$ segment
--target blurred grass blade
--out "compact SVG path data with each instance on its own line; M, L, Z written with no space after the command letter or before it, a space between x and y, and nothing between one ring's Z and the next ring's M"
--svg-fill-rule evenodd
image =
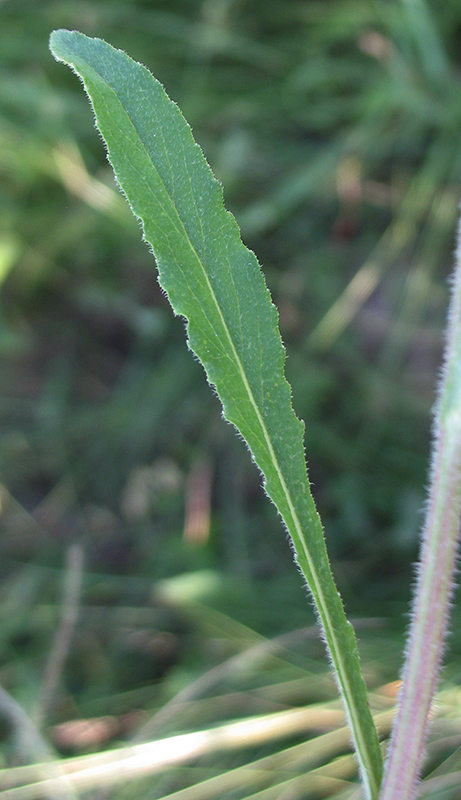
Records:
M403 2L407 17L408 30L418 49L423 71L435 89L445 88L450 74L450 65L440 36L437 30L433 17L425 0L403 0Z
M266 492L278 508L293 541L297 560L314 597L345 705L367 794L371 799L377 796L382 767L380 747L368 706L353 630L347 619L331 575L321 524L310 492L303 447L303 426L293 412L289 387L284 375L284 351L277 324L277 315L254 254L243 245L235 219L224 209L221 187L212 174L181 113L148 70L101 40L91 39L79 33L60 30L53 33L49 44L56 59L69 64L82 79L88 94L116 176L136 217L142 221L145 239L151 246L158 265L160 284L167 293L175 313L186 318L189 347L201 361L222 402L225 418L235 425L248 444L255 461L263 474Z
M240 787L266 786L269 778L275 782L270 790L280 795L280 783L287 771L293 771L299 781L301 769L307 765L313 768L321 761L332 760L323 767L326 777L333 774L344 750L347 746L348 732L342 725L344 714L325 703L240 720L209 728L135 745L129 745L106 751L67 758L55 763L53 768L58 774L54 775L48 762L0 770L0 798L15 800L39 800L45 796L52 797L57 796L63 782L74 791L83 791L107 789L137 779L157 774L173 767L190 763L203 756L256 748L268 743L288 739L298 734L311 734L306 741L280 750L275 754L247 761L239 767L226 771L179 791L177 797L184 796L184 800L213 798ZM390 728L393 710L378 713L377 722L385 732ZM349 766L347 777L352 777L354 769ZM351 757L345 756L349 765Z

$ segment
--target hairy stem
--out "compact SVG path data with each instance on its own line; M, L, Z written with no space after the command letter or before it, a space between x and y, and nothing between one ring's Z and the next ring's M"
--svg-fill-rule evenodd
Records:
M417 583L406 659L403 672L403 684L380 796L380 800L411 800L415 795L422 762L424 743L430 709L437 683L447 626L458 540L461 502L461 228L460 224L448 321L444 366L434 424L434 439L430 488L422 541Z

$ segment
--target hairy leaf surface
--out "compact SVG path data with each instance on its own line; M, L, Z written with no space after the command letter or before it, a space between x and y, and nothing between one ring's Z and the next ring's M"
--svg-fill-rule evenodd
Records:
M353 630L347 620L331 575L321 524L310 490L303 447L303 425L293 413L290 389L284 374L285 354L278 328L277 315L255 255L243 245L234 217L224 209L221 186L213 175L182 114L148 70L108 44L76 32L57 31L52 34L50 45L55 58L69 64L81 78L89 97L117 179L136 217L141 220L145 237L156 258L160 283L166 292L175 313L186 318L188 345L204 366L208 378L222 401L224 416L240 431L263 475L265 490L280 512L294 545L296 558L314 598L346 708L368 797L376 797L381 776L381 753L366 698Z

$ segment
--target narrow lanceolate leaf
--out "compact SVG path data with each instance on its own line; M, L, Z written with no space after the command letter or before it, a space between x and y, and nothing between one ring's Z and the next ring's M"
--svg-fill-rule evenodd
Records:
M320 521L310 492L303 447L303 425L292 411L290 390L284 375L284 351L277 324L277 314L254 254L242 244L236 222L224 208L221 187L212 174L182 114L148 70L101 40L91 39L79 33L60 30L52 33L50 45L55 58L68 64L80 76L88 94L118 182L143 227L144 235L156 258L160 284L166 292L175 313L186 318L189 347L202 362L208 378L221 399L225 418L235 425L247 443L255 461L264 476L265 490L276 506L293 541L297 561L313 595L345 705L367 795L376 798L381 776L381 752L368 705L353 631L346 617L331 575Z

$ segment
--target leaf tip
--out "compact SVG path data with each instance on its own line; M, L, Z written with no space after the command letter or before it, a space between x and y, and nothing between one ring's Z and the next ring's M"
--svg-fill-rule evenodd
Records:
M69 63L70 55L74 49L73 45L77 37L81 37L85 36L77 31L72 31L65 29L56 29L50 34L49 43L49 49L56 60L65 63Z

